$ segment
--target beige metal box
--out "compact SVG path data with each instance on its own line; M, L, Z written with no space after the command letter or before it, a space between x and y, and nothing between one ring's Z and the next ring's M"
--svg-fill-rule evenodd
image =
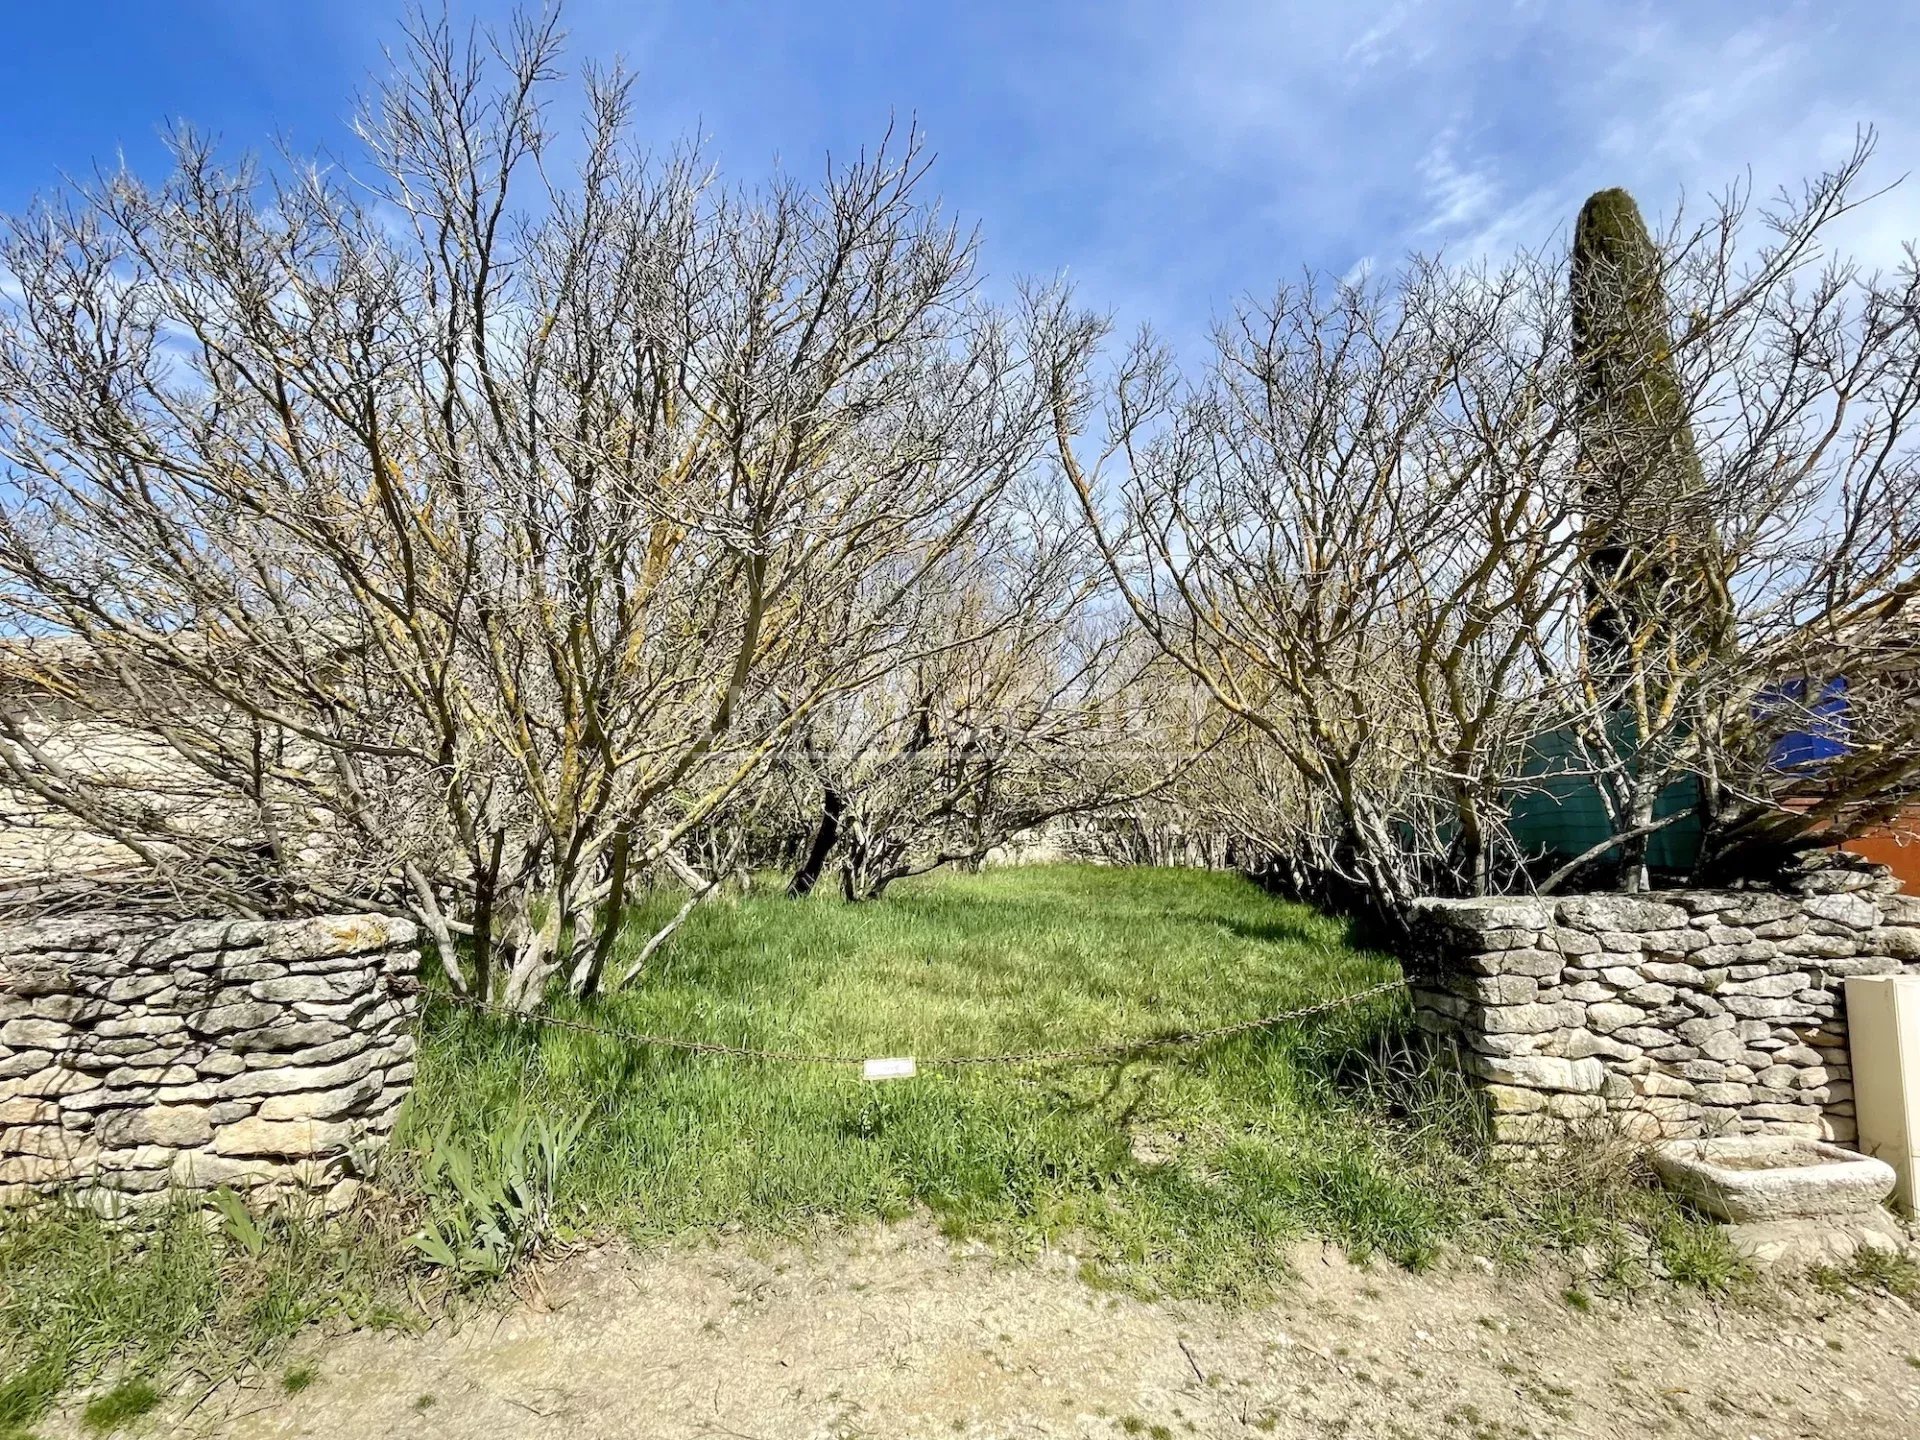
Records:
M1859 1150L1892 1166L1898 1177L1891 1201L1895 1208L1911 1217L1920 1206L1920 1094L1920 975L1852 978L1845 985Z

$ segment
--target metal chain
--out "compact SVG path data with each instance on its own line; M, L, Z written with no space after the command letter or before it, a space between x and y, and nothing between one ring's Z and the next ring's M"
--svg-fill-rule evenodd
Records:
M1075 1048L997 1054L916 1058L917 1067L1011 1066L1074 1063L1201 1043L1337 1010L1404 987L1406 980L1397 977L1362 990L1300 1007L1204 1029ZM442 993L440 999L473 1011L609 1039L630 1045L666 1048L689 1053L798 1064L864 1066L873 1056L780 1050L649 1034L520 1010L465 995ZM423 988L418 981L397 979L389 984L396 993L418 993Z

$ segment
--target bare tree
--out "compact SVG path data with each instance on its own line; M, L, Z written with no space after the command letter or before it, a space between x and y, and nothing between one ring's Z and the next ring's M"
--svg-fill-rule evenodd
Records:
M1137 685L1149 656L1113 601L1074 504L1053 475L1039 475L1006 496L966 549L923 585L913 603L917 654L871 684L820 708L787 760L819 800L819 816L789 892L807 894L833 861L846 899L874 899L894 880L952 863L978 863L993 851L1051 821L1111 807L1160 786L1189 759L1186 750L1149 747L1128 722L1142 697Z
M115 173L13 221L0 259L15 287L0 305L0 449L9 470L0 549L10 627L68 647L15 656L37 692L96 723L137 733L246 818L221 846L137 797L111 796L58 761L19 712L0 720L0 756L14 785L87 816L177 890L242 909L403 905L431 931L450 982L531 1006L567 960L578 989L599 984L631 881L670 853L824 705L899 660L903 601L947 565L1044 437L1052 359L1026 353L1031 328L974 298L974 242L919 199L927 165L917 137L890 138L819 185L726 190L688 152L652 160L631 136L629 76L590 70L578 170L561 177L547 110L562 43L553 19L519 19L497 37L417 23L360 122L367 164L222 164L198 136L174 136L175 173L158 187Z
M1058 302L1052 320L1081 359L1054 377L1056 443L1108 565L1143 629L1291 772L1267 791L1291 796L1283 844L1388 917L1417 892L1528 885L1533 877L1506 824L1515 795L1546 782L1539 743L1555 733L1576 736L1575 764L1608 804L1614 834L1587 862L1650 834L1656 797L1679 776L1706 786L1711 855L1760 830L1766 813L1804 839L1844 797L1896 795L1915 754L1885 703L1854 715L1849 768L1872 771L1860 785L1775 772L1765 737L1806 718L1778 689L1783 679L1897 669L1881 637L1915 587L1914 469L1908 432L1916 354L1913 264L1889 281L1819 257L1821 238L1852 205L1869 144L1849 164L1762 213L1763 242L1745 241L1738 195L1702 226L1668 235L1658 258L1678 322L1671 337L1645 326L1627 338L1673 356L1678 391L1655 427L1611 426L1611 457L1693 455L1699 470L1667 505L1595 513L1592 344L1575 345L1564 254L1524 254L1491 269L1418 261L1385 283L1306 282L1241 311L1219 334L1211 372L1185 382L1149 336L1125 352L1098 391L1085 380L1104 327ZM1627 526L1640 527L1634 562L1595 564ZM1599 654L1597 610L1625 617Z
M1543 266L1523 262L1501 272L1461 274L1421 264L1390 288L1304 285L1244 311L1219 336L1216 368L1202 385L1181 387L1162 353L1143 340L1120 365L1108 395L1105 449L1084 460L1070 433L1090 397L1058 387L1058 443L1102 548L1142 627L1228 711L1276 749L1334 828L1326 859L1369 896L1390 907L1431 884L1442 868L1484 887L1497 832L1499 786L1514 773L1528 725L1527 641L1563 607L1575 556L1571 500L1556 462L1562 434L1560 286ZM1104 514L1110 482L1119 514Z

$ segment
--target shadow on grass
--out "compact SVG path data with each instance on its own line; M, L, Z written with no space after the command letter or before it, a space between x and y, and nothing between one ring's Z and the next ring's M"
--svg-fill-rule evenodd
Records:
M1258 944L1295 944L1315 946L1326 944L1326 923L1324 917L1291 914L1281 917L1251 921L1230 917L1219 920L1218 924L1237 939Z

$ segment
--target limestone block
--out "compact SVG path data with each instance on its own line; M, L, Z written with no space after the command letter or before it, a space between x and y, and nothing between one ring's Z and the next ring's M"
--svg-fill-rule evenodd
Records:
M1794 971L1786 973L1762 975L1756 978L1731 980L1717 992L1724 1003L1731 1004L1730 996L1752 996L1772 998L1781 998L1793 995L1808 985L1811 978L1805 971Z
M98 1124L97 1131L103 1144L115 1146L164 1146L176 1149L197 1147L206 1143L212 1134L212 1124L204 1107L193 1105L154 1105L103 1117Z
M1660 1097L1693 1098L1697 1092L1695 1083L1676 1075L1655 1071L1636 1078L1634 1084L1638 1094Z
M1570 1031L1564 1038L1562 1050L1566 1058L1577 1060L1592 1057L1622 1061L1629 1061L1640 1057L1643 1052L1640 1048L1619 1039L1618 1034L1607 1036L1597 1035L1587 1028Z
M136 1090L161 1085L192 1083L198 1078L194 1069L184 1063L146 1066L126 1066L113 1069L106 1074L105 1083L109 1089Z
M219 1156L273 1156L308 1158L339 1150L351 1142L354 1132L352 1124L309 1120L270 1121L254 1117L223 1127L213 1141L213 1151Z
M1608 931L1639 933L1685 927L1689 921L1689 913L1680 906L1628 895L1591 895L1562 899L1555 908L1559 924L1598 933Z
M43 1157L30 1155L15 1155L0 1158L0 1187L36 1187L69 1183L82 1178L88 1173L88 1164L84 1159Z
M1817 1105L1786 1103L1780 1103L1754 1103L1742 1108L1741 1114L1744 1119L1811 1123L1817 1123L1820 1118L1820 1109Z
M1765 1019L1782 1016L1793 1013L1795 1007L1790 1000L1743 995L1732 995L1724 998L1723 1002L1731 1013L1744 1018Z
M1523 975L1467 976L1460 984L1461 991L1486 1005L1515 1005L1533 1001L1539 993L1539 982L1532 977Z
M196 1151L178 1153L170 1169L170 1183L187 1188L212 1188L224 1186L242 1190L268 1184L293 1182L299 1174L283 1160L224 1157Z
M274 926L267 938L265 948L269 956L299 958L314 954L364 954L393 947L404 947L414 944L420 933L414 922L400 917L366 915L320 917L297 923L282 922Z
M192 1017L191 1023L194 1030L204 1034L216 1036L235 1032L248 1031L271 1024L281 1018L283 1012L278 1006L254 1000L244 1000L233 1003L214 1006Z
M1742 894L1724 913L1727 923L1750 927L1797 918L1800 913L1800 902L1792 898L1760 892Z
M1881 921L1880 909L1871 900L1856 894L1815 895L1803 902L1803 910L1812 918L1831 921L1857 931L1871 930L1879 926Z
M1551 1005L1535 1003L1487 1008L1484 1014L1484 1027L1490 1033L1511 1033L1536 1034L1579 1023L1578 1006L1564 1002Z
M1549 1144L1564 1138L1567 1133L1566 1123L1554 1117L1543 1115L1510 1114L1493 1116L1491 1127L1495 1141L1504 1145L1528 1145Z
M1548 1056L1529 1056L1504 1059L1473 1057L1470 1068L1489 1079L1505 1084L1542 1090L1587 1093L1598 1092L1605 1077L1605 1069L1599 1060L1590 1058L1573 1060Z
M228 1048L241 1052L256 1050L297 1050L338 1040L351 1033L346 1026L330 1020L312 1020L290 1021L283 1018L256 1029L237 1032L227 1039Z
M365 1035L349 1034L340 1039L321 1045L286 1051L249 1051L244 1056L247 1069L253 1071L293 1066L323 1066L354 1055L371 1052L375 1044Z
M1468 957L1468 968L1480 975L1514 975L1545 979L1559 977L1563 967L1563 957L1555 952L1537 949L1520 949L1507 951L1474 954Z
M0 1100L0 1127L57 1123L59 1116L58 1107L50 1100L28 1095L14 1095Z
M19 1125L0 1129L0 1153L77 1163L98 1157L102 1147L90 1136L69 1130L59 1124L44 1123L32 1125Z
M1541 1053L1549 1037L1544 1033L1490 1033L1471 1031L1465 1036L1468 1047L1475 1052L1488 1055L1505 1056Z
M353 1002L373 993L374 976L368 971L350 971L319 975L298 975L252 982L248 992L255 1000L282 1003L301 1001L328 1003Z
M1643 1111L1616 1111L1611 1118L1614 1131L1627 1138L1644 1142L1661 1139L1665 1130L1659 1117Z
M1714 1033L1701 1042L1700 1049L1703 1056L1716 1061L1729 1062L1738 1059L1743 1052L1743 1047L1737 1036L1730 1031L1723 1030Z
M1847 959L1856 954L1858 947L1855 941L1831 936L1808 933L1800 936L1773 942L1780 954L1797 958Z
M353 1112L366 1106L382 1094L384 1087L381 1075L370 1074L360 1080L332 1090L271 1096L261 1102L257 1114L264 1121L307 1119L330 1120Z
M1588 1006L1586 1019L1589 1027L1603 1035L1626 1026L1633 1025L1644 1017L1644 1012L1632 1005L1616 1003L1604 1003Z
M1533 1113L1545 1108L1545 1096L1535 1090L1496 1083L1491 1083L1481 1088L1490 1109L1496 1116Z
M1691 986L1701 983L1702 973L1699 967L1686 963L1654 961L1644 961L1637 967L1640 975L1651 981L1677 986Z
M1547 932L1546 941L1542 948L1553 949L1566 956L1580 956L1598 954L1602 948L1599 938L1580 930L1564 927L1554 927Z
M1598 1094L1584 1094L1557 1092L1546 1095L1546 1113L1567 1121L1583 1121L1597 1119L1606 1113L1607 1105L1605 1099Z
M68 1024L58 1020L22 1017L0 1026L0 1043L16 1048L58 1051L68 1048L74 1037L74 1032Z
M1669 1033L1644 1025L1627 1025L1614 1030L1609 1038L1650 1051L1668 1044L1672 1038Z
M0 1079L11 1079L34 1073L48 1067L54 1058L52 1051L36 1049L14 1050L10 1053L0 1053Z
M262 1096L329 1089L359 1080L374 1068L371 1058L364 1054L330 1065L317 1067L287 1066L273 1069L249 1070L220 1082L218 1089L223 1098Z
M162 1013L138 1013L101 1021L91 1028L93 1035L105 1038L134 1037L159 1037L170 1036L184 1032L186 1028L186 1021L178 1015Z
M1500 928L1485 931L1478 940L1479 948L1490 951L1500 951L1531 948L1535 948L1542 932L1532 928Z
M1896 974L1904 969L1902 962L1891 956L1863 955L1856 958L1835 959L1821 966L1822 973L1831 978L1849 978Z

